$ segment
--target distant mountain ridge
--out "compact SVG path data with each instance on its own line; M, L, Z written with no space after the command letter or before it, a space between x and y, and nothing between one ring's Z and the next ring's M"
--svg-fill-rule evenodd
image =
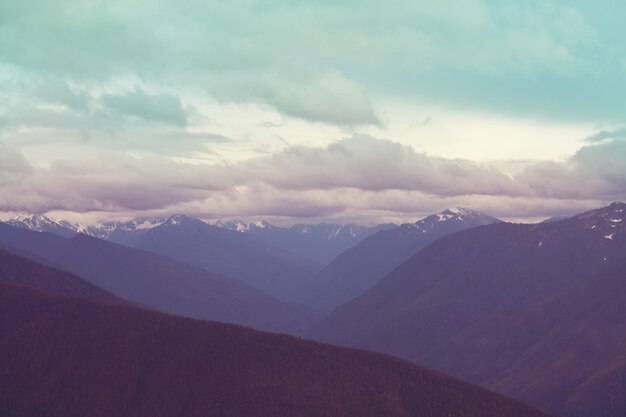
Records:
M163 223L144 232L133 246L139 249L163 255L184 263L196 266L205 270L236 278L249 285L284 301L291 302L301 283L315 274L321 268L318 264L306 257L300 256L282 248L269 244L250 234L238 232L212 225L197 219L182 215L172 215Z
M382 224L374 226L365 226L354 224L344 224L346 225L328 223L312 224L296 224L288 228L277 227L265 221L255 222L246 222L238 220L224 222L220 221L213 223L217 226L252 235L268 243L301 256L308 257L324 266L344 251L357 244L364 239L380 231L395 228L396 224Z
M299 310L231 277L218 274L153 253L80 234L67 238L49 233L38 233L0 223L0 245L9 252L56 269L67 271L89 282L126 300L166 312L190 317L236 323L267 330L280 331L290 331L303 325L309 317Z
M308 284L308 289L303 292L303 302L309 306L328 311L356 297L378 282L391 271L432 242L446 235L466 229L500 222L500 220L480 212L468 208L456 207L428 216L414 223L404 224L395 228L383 230L366 238L340 255L318 273Z
M139 217L129 221L119 222L107 222L90 225L84 225L76 223L72 223L66 220L57 220L45 215L39 214L18 216L4 223L23 229L38 232L46 232L56 234L65 237L70 237L79 233L105 240L123 244L132 243L134 236L159 225L165 222L166 218L150 217Z
M383 224L369 227L353 224L297 224L287 228L276 226L264 220L250 222L236 219L206 221L195 219L212 226L253 236L269 244L324 265L345 250L367 237L379 231L396 227L394 224ZM14 218L5 222L13 226L33 231L54 233L64 237L70 237L78 233L126 245L134 246L141 236L146 232L165 223L170 219L184 215L176 213L166 217L140 217L127 221L117 222L113 221L87 225L76 224L63 220L57 220L42 214L32 214Z

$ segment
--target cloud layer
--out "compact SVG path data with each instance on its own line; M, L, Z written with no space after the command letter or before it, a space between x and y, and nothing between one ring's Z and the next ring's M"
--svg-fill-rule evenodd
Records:
M31 166L16 150L4 146L0 148L1 172L0 211L44 212L54 210L80 212L121 213L182 211L205 217L243 217L312 218L347 218L370 222L393 218L406 218L452 205L469 205L503 216L529 218L571 212L610 201L626 199L626 141L617 140L586 146L564 162L533 163L514 177L474 162L433 157L416 152L411 148L388 140L356 135L333 143L325 147L288 147L278 153L233 164L201 164L179 163L159 158L122 158L112 153L98 159L59 161L45 168Z
M360 219L364 221L408 217L458 203L487 209L496 214L530 218L625 199L626 155L624 100L626 93L626 27L618 17L626 13L625 6L603 1L446 0L435 2L396 1L391 4L370 0L309 1L255 0L220 2L33 0L0 2L0 175L0 211L68 211L109 216L145 212L182 211L205 216L252 216ZM551 158L562 153L563 159L515 164L511 161L475 162L478 148L491 159L497 149L526 152L519 131L514 136L484 126L492 121L515 120L529 132L582 132L579 137L546 143ZM440 139L451 129L445 115L459 115L454 138ZM534 158L536 153L528 152L518 158ZM480 132L487 132L494 137L480 138ZM420 133L432 132L427 141Z

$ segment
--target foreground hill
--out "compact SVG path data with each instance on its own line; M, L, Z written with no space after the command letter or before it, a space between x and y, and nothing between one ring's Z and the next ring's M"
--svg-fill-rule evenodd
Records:
M304 303L319 309L328 311L360 295L377 283L397 267L429 244L446 235L470 228L499 222L499 220L476 211L465 208L454 208L427 217L412 224L405 224L389 230L383 230L365 239L336 258L313 278L304 292Z
M378 354L335 347L218 323L196 321L137 309L63 298L0 284L0 415L7 417L56 416L70 417L87 416L179 417L194 416L315 416L526 417L542 417L547 415L515 401L397 359Z
M307 318L303 313L239 281L172 260L166 257L116 244L79 234L69 239L48 233L33 232L12 227L5 224L0 224L0 243L10 251L12 247L22 256L26 256L38 262L42 261L75 274L81 278L124 299L170 313L196 318L216 320L247 325L261 329L277 331L290 331L301 326Z
M574 416L623 416L626 385L623 378L626 373L626 279L626 204L615 204L561 221L534 225L496 224L464 231L445 237L429 246L398 268L362 296L340 307L316 330L315 335L322 340L392 353L531 402L559 413Z

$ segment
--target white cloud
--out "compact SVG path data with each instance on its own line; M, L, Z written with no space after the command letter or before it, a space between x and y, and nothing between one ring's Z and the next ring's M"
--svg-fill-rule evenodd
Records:
M317 122L323 122L346 126L369 125L377 125L381 123L371 100L365 89L336 71L331 71L308 83L289 86L281 85L274 89L267 98L268 102L274 105L278 110L287 115Z

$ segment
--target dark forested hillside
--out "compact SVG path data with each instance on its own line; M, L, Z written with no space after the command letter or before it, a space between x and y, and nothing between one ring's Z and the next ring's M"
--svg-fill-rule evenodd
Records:
M48 417L117 416L152 417L222 416L271 417L278 416L435 417L542 417L547 415L518 402L385 355L334 347L280 335L273 335L235 326L174 317L148 311L52 296L0 283L0 415L7 417Z

